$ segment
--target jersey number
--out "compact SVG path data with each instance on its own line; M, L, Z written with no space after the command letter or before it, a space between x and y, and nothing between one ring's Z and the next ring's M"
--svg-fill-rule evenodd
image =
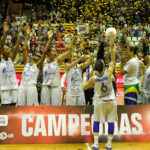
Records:
M107 91L107 87L104 83L103 81L101 89L105 94Z

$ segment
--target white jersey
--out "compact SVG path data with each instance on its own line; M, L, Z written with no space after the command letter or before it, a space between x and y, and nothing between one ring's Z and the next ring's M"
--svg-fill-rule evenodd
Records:
M94 89L94 97L97 102L99 101L108 100L115 100L115 95L112 83L112 81L109 77L106 71L106 69L103 74L101 76L97 75L94 76L94 82L95 80Z
M75 67L71 69L66 73L67 75L67 95L72 96L80 96L84 95L83 87L82 82L82 73L81 69L77 68L79 67Z
M18 89L18 84L16 76L16 74L15 70L14 65L11 59L6 60L2 58L1 63L1 69L0 78L1 86L0 90L9 90Z
M133 58L129 60L126 64L124 68L124 69L127 73L124 75L123 76L124 84L127 85L131 85L139 83L139 80L137 79L137 75L139 67L139 60L137 58Z
M21 85L25 85L23 86L28 85L36 85L37 83L37 78L39 73L39 69L38 69L36 64L34 65L32 65L29 63L28 62L24 68L24 70L22 76Z
M145 72L144 80L143 85L143 92L147 94L150 94L150 65Z
M49 63L47 59L46 59L43 66L43 83L42 85L56 86L60 86L60 67L57 63L56 61L50 62Z

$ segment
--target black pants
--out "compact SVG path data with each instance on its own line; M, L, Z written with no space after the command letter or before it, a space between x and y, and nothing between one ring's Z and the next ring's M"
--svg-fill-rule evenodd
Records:
M84 91L86 104L87 106L87 104L92 105L93 101L94 89L93 87L90 88Z

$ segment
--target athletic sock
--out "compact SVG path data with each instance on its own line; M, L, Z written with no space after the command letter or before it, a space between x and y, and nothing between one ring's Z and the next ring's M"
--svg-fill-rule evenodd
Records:
M111 146L113 136L112 138L112 136L108 136L107 144Z
M98 145L98 136L94 136L94 143L97 147Z

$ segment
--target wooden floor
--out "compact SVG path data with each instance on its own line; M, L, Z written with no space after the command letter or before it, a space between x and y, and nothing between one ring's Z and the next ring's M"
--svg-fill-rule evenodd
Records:
M86 143L84 144L50 144L44 145L46 144L37 145L39 144L27 145L0 145L0 150L91 150L90 146L91 144ZM112 146L112 150L150 150L150 142L126 142L122 143L113 143ZM100 143L99 146L100 146L100 150L105 150L105 143Z

